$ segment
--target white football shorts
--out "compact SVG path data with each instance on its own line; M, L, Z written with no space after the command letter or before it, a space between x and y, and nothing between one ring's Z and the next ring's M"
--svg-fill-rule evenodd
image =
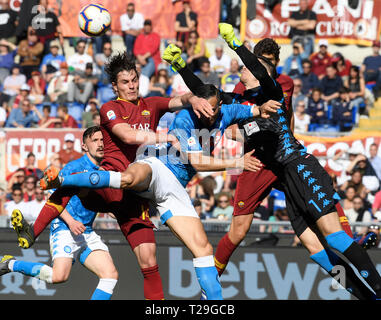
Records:
M171 216L188 216L198 218L199 217L193 206L190 198L185 188L181 184L169 168L166 167L164 163L155 157L149 157L135 162L140 163L144 163L149 165L152 170L152 177L148 191L139 192L139 196L151 200L160 214L160 218L163 225Z
M78 235L73 235L70 230L60 230L50 235L50 248L52 259L53 260L60 257L65 257L74 259L74 262L79 257L80 262L83 264L87 257L91 252L96 250L109 251L107 245L103 242L101 238L97 233L93 231L90 233L85 233Z

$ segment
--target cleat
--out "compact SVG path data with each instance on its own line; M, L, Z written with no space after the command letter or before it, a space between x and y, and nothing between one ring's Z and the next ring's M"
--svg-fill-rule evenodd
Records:
M200 300L208 300L205 292L202 288L201 290L201 295Z
M12 271L8 268L8 266L10 261L16 259L13 256L9 255L4 255L2 259L0 261L0 276L1 276L10 272Z
M239 47L242 46L242 43L235 35L233 27L231 24L223 23L219 23L218 28L219 26L219 32L222 37L227 43L231 49L235 50Z
M181 56L181 49L175 45L174 44L170 44L164 51L162 57L162 59L169 63L173 68L176 72L182 69L186 66L186 63Z
M16 231L18 239L18 243L19 247L26 249L30 248L33 244L34 244L35 240L33 229L31 225L25 220L20 210L18 209L14 209L11 216L11 223L14 230Z
M40 178L39 185L42 190L54 189L60 187L61 183L59 176L59 169L53 166L51 166L44 171L44 175L42 179L41 180Z

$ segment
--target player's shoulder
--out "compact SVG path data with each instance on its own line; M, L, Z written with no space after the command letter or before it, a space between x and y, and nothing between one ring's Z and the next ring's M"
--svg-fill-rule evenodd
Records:
M186 109L182 109L176 116L173 122L177 127L182 127L186 126L191 123L194 123L195 114L194 114L193 110L189 108L184 108Z
M75 160L73 160L69 162L65 165L61 171L62 175L74 173L84 169L86 162L85 155L83 155L83 156Z

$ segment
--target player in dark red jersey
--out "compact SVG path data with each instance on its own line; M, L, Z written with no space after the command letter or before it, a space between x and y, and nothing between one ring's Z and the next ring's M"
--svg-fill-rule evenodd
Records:
M171 98L154 97L145 99L139 97L139 78L134 63L129 60L126 53L113 56L106 68L108 74L114 90L118 98L103 105L100 111L101 119L101 126L104 142L104 159L100 167L106 170L123 171L135 160L136 152L140 144L152 144L170 141L177 141L175 137L170 135L155 133L160 117L166 112L190 103L197 114L203 113L207 116L214 113L205 99L197 98L190 93L179 97ZM154 226L148 216L148 201L126 191L111 189L100 189L89 192L82 200L84 207L103 212L110 212L114 214L122 231L136 256L144 277L144 291L146 299L163 299L162 283L156 260L156 245L153 230ZM61 213L72 195L77 194L80 190L71 188L66 190L58 189L52 194L33 225L28 225L21 215L16 212L12 217L12 223L18 235L20 245L25 248L30 247L38 236L51 221Z

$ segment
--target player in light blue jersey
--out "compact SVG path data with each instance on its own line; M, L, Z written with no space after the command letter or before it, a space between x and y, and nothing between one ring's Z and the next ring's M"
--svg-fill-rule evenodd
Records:
M167 225L178 238L184 243L194 256L194 266L202 291L203 296L208 299L222 299L221 287L219 283L217 271L214 264L213 249L208 240L200 220L185 189L186 185L197 171L223 171L229 168L238 168L255 171L261 167L261 163L251 155L253 151L237 159L218 159L211 156L218 132L222 135L227 127L242 120L259 116L268 117L270 112L276 112L277 108L271 105L260 106L262 107L243 105L221 105L219 90L212 85L206 85L199 88L197 96L206 99L213 108L213 116L209 118L202 116L198 118L192 110L182 110L176 117L168 133L174 135L179 141L175 144L167 144L164 149L154 149L155 154L139 160L129 166L125 172L91 172L45 181L47 186L65 187L70 186L97 188L107 187L128 189L138 192L140 196L150 199L156 207L160 215L161 221Z
M113 291L118 279L118 274L108 249L99 236L93 231L92 226L97 213L84 208L80 200L77 196L73 196L60 217L53 220L51 224L50 241L50 247L53 263L53 267L40 263L17 260L12 256L4 256L0 263L0 275L10 272L19 272L25 275L35 277L48 283L61 283L66 281L69 276L73 262L77 259L89 270L95 273L99 278L99 283L91 298L93 300L108 300L111 298ZM103 156L103 137L99 127L91 127L84 132L83 137L83 143L82 147L86 154L80 158L70 162L61 170L60 175L65 176L80 172L98 170L100 162Z

